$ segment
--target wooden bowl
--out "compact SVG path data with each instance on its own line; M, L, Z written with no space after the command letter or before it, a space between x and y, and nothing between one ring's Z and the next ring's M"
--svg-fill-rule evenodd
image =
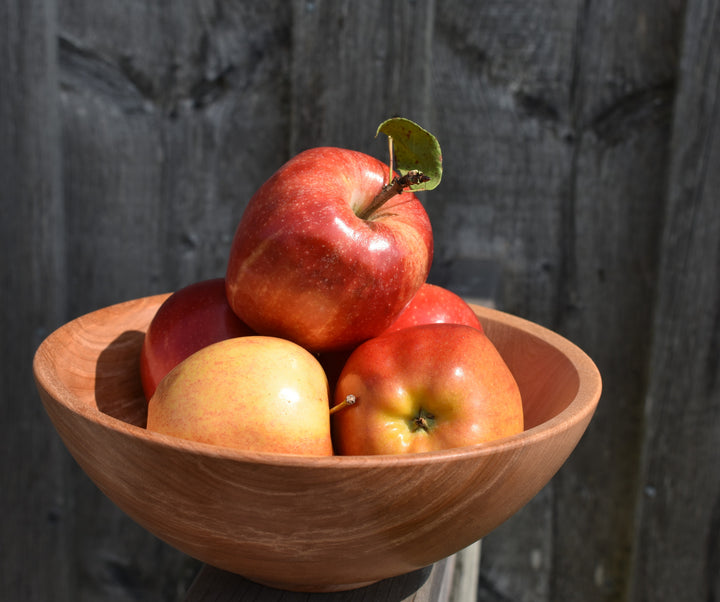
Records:
M526 432L488 444L431 453L390 456L310 457L244 452L161 435L145 430L146 406L139 376L139 355L145 329L167 294L117 304L78 318L55 331L41 344L34 359L34 375L45 408L70 453L99 488L135 521L172 546L201 561L272 587L300 591L337 591L351 589L427 566L464 548L489 533L529 501L556 473L579 441L594 412L601 393L601 378L593 362L575 345L543 327L498 311L473 305L484 327L515 375L523 395Z

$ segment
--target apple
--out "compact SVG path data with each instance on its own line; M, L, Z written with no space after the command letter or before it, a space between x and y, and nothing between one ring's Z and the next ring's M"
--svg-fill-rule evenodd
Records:
M185 439L251 451L306 455L332 455L327 381L323 369L313 355L295 343L274 337L246 336L222 341L202 348L173 368L158 386L148 405L147 429Z
M464 324L482 331L482 326L475 313L465 300L453 292L441 286L425 283L416 294L394 322L386 329L385 333L420 324L443 323Z
M226 300L224 278L216 278L191 284L176 291L168 297L158 309L148 327L143 343L140 360L140 374L146 399L150 399L160 381L172 368L196 351L208 345L225 339L253 334L252 330L237 317Z
M496 348L483 332L470 326L451 324L425 324L406 328L377 337L363 343L350 355L338 379L331 419L336 453L344 455L395 454L432 451L473 445L523 432L523 412L521 395L514 377Z
M402 311L395 321L385 330L383 334L411 326L434 323L445 323L464 324L482 331L482 325L473 310L463 298L446 288L428 283L424 283L416 294ZM332 395L339 376L345 363L354 349L354 348L326 352L318 354L318 358L327 375Z
M383 332L396 318L427 278L433 251L432 231L428 215L414 193L395 185L399 181L396 177L388 185L389 168L379 160L358 151L321 146L301 152L286 163L257 190L241 217L231 246L226 274L227 299L234 312L257 333L289 339L315 352L350 348Z

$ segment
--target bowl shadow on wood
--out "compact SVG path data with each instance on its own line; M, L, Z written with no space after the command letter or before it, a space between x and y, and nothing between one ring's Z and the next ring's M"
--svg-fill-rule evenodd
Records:
M269 586L299 591L336 591L352 589L431 565L482 538L527 503L555 474L582 436L600 399L601 381L595 365L580 349L553 332L508 314L475 306L484 327L515 375L523 395L526 431L518 435L475 447L397 456L309 457L244 452L160 435L144 429L146 405L140 382L138 360L144 331L166 294L111 306L81 317L56 330L40 346L34 360L35 377L44 407L71 454L96 485L124 512L155 535L198 560Z

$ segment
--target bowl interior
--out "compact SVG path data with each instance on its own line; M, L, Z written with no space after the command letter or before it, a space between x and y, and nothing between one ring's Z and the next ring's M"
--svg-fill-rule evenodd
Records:
M52 354L43 357L54 377L57 397L76 411L92 415L110 428L121 427L116 421L141 428L146 427L147 407L139 375L139 355L146 329L155 312L167 295L160 295L108 307L79 318L54 334L63 351L62 355ZM472 305L486 332L496 346L516 378L522 395L526 432L546 423L568 409L578 396L581 373L592 374L596 369L587 356L568 341L535 324L489 308ZM62 361L72 354L72 361Z

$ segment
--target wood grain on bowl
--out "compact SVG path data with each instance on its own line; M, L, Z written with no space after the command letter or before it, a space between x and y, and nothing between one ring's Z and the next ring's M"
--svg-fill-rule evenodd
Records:
M165 295L116 304L76 319L51 334L38 349L34 363L35 377L44 406L69 451L97 486L127 514L161 539L203 562L268 585L300 591L333 591L350 589L425 567L458 551L486 535L523 506L548 482L573 450L592 417L601 393L601 378L591 359L569 341L535 324L495 310L473 306L484 327L512 370L522 391L527 428L522 434L482 445L430 453L395 456L309 457L244 452L165 436L144 430L144 400L137 364L144 331Z

